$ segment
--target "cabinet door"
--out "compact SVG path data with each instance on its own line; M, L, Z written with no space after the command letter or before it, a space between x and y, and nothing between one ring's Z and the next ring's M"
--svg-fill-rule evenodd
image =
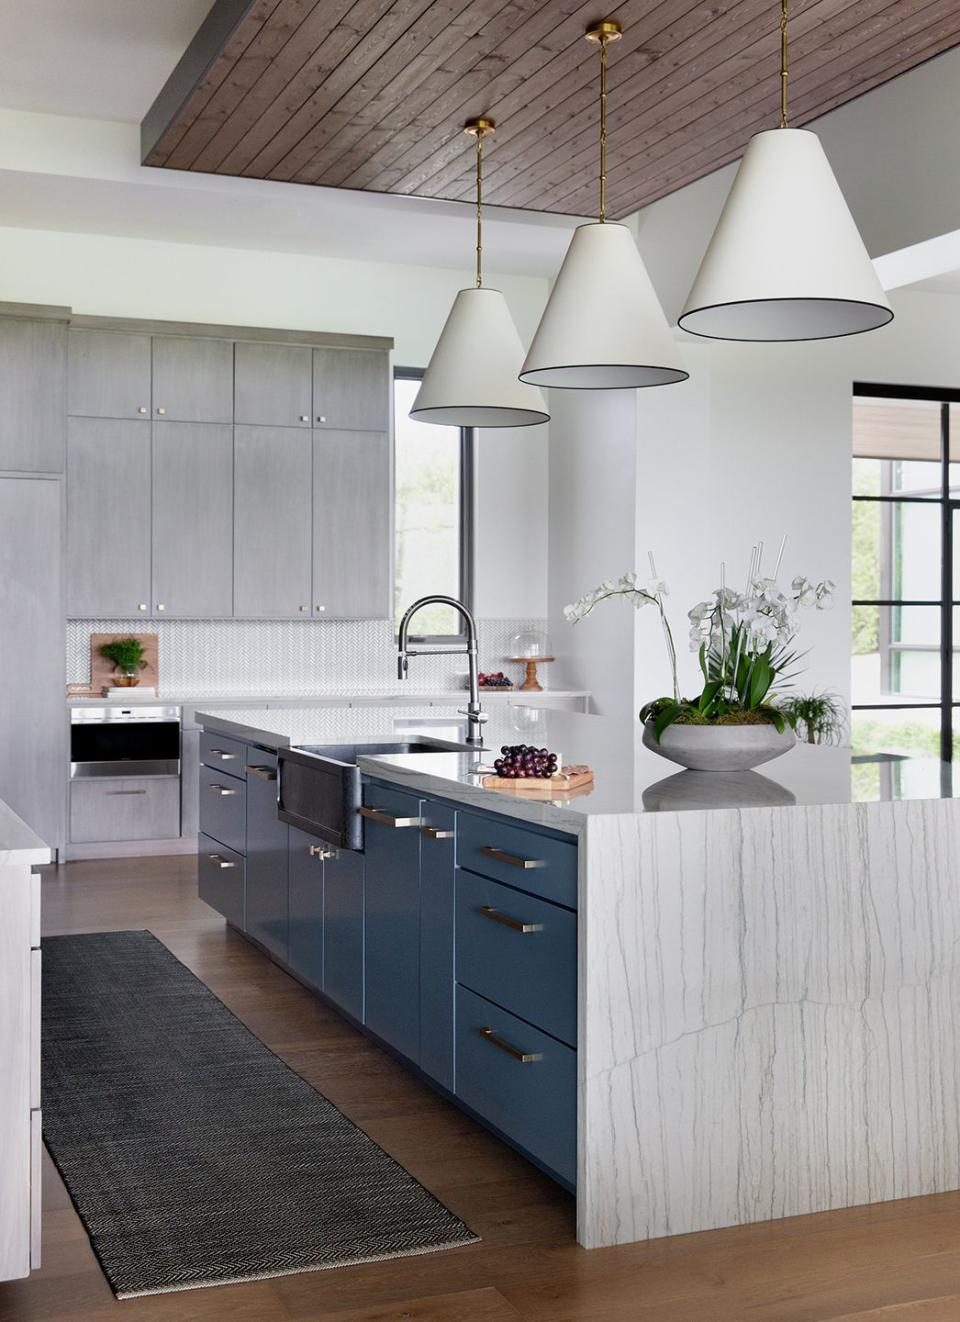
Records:
M307 427L311 426L311 350L305 346L237 341L235 348L235 422L250 424Z
M87 418L71 418L68 425L66 598L68 616L79 618L134 618L148 613L151 596L151 427L149 421Z
M154 415L168 420L219 423L233 422L233 342L196 337L153 337L152 348L153 380L152 400Z
M66 397L66 326L54 321L33 321L5 318L0 320L0 470L16 472L39 472L62 473L64 469Z
M314 613L329 618L391 618L392 575L391 458L387 432L314 430Z
M324 860L313 851L326 851L328 846L294 827L290 827L288 862L289 894L289 931L288 962L291 968L314 987L323 989Z
M426 800L421 806L420 877L420 1065L426 1074L452 1092L454 1086L454 988L455 810Z
M288 951L288 826L279 820L277 810L277 760L275 755L252 747L248 751L246 798L246 932L280 958L286 960Z
M0 672L4 676L0 692L0 798L51 846L62 844L65 800L65 773L69 761L63 700L65 675L63 640L61 516L62 483L49 478L0 478ZM0 1077L5 1068L0 1055Z
M71 415L107 418L149 418L151 399L151 341L149 336L71 327L68 333L68 411Z
M390 410L389 385L389 356L384 350L357 350L330 348L314 348L313 353L313 401L315 425L341 429L389 430Z
M219 425L162 422L153 424L153 607L156 614L190 617L230 616L232 612L233 476L232 427Z
M311 615L311 434L291 428L235 427L235 615L242 617L301 617Z
M377 810L385 821L365 819L365 1023L372 1031L416 1064L419 1060L420 994L419 990L420 938L420 803L418 797L371 783L364 787L364 804ZM393 826L392 822L412 824Z
M323 991L332 1001L359 1022L364 1021L364 854L343 850L324 864L323 983Z

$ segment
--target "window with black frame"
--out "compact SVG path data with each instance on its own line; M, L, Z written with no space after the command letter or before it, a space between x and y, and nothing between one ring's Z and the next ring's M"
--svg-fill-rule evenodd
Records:
M960 623L955 614L960 594L959 531L953 522L960 507L960 464L951 462L951 438L960 458L960 392L857 383L853 400L852 618L852 741L855 755L886 754L952 759L956 711L960 698L960 682L954 637L960 645Z
M438 593L456 597L472 608L472 429L422 423L409 418L409 412L418 391L422 372L398 368L394 384L395 428L395 566L394 621L397 626L404 611L417 598ZM446 606L429 606L418 613L414 622L417 635L442 643L460 637L462 622L459 615Z

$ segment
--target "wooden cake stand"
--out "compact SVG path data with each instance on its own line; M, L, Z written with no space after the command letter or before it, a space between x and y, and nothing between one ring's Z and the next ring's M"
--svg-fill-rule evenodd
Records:
M553 662L554 656L540 656L535 658L521 657L510 657L506 658L510 663L523 664L526 668L526 674L524 682L520 687L520 691L542 691L543 687L538 681L537 672L537 664Z

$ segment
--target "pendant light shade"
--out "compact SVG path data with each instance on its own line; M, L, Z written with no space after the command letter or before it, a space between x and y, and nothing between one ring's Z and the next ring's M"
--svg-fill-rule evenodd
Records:
M494 131L494 122L486 117L469 121L463 130L476 138L476 287L459 291L426 370L409 416L417 421L459 427L515 427L535 425L550 419L541 391L518 380L524 350L502 292L483 287L482 262L482 157L484 137Z
M780 128L758 133L750 141L678 323L685 331L712 338L753 341L801 341L851 335L877 328L892 320L893 313L820 142L814 133L787 127L787 0L781 0Z
M523 358L523 347L501 291L479 286L459 291L421 383L410 417L420 421L462 427L514 427L546 422L549 416L540 391L518 380L518 371Z
M591 223L576 229L520 375L522 380L553 388L618 389L662 385L684 380L688 375L681 363L679 351L630 230L619 224Z
M757 134L750 141L678 324L691 333L714 338L755 341L797 341L849 335L877 328L892 320L893 313L817 136L807 130L775 129Z
M579 226L573 236L520 375L523 381L551 388L620 389L663 385L687 379L676 344L632 234L624 225L606 223L606 149L607 45L621 38L621 28L615 20L605 20L587 30L587 39L599 45L600 61L599 222Z

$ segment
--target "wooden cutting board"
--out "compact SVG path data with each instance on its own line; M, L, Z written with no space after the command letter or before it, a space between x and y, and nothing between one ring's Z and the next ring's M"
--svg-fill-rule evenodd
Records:
M100 655L99 649L103 644L131 637L141 642L144 648L144 659L147 663L146 668L139 672L142 685L151 686L159 690L158 661L158 635L154 633L135 633L129 631L120 633L91 634L90 638L91 658L91 691L99 696L103 689L111 686L115 683L116 673L112 662ZM132 695L137 692L137 688L133 686L130 690Z
M505 778L494 775L484 777L481 782L483 788L518 794L552 798L565 795L571 795L593 784L594 776L592 769L584 765L569 765L550 778L527 778L521 779Z

